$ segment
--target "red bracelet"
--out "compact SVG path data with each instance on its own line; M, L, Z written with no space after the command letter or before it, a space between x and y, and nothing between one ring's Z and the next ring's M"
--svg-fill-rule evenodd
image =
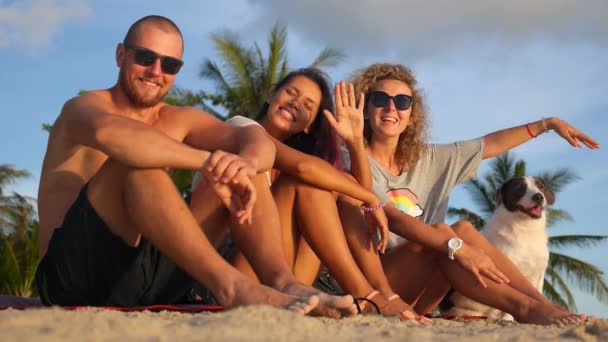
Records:
M387 203L388 202L381 202L377 205L372 207L368 207L363 204L360 205L361 210L362 210L366 213L371 213L375 211L384 207Z
M530 136L530 137L535 138L538 136L536 135L534 135L531 130L529 125L531 124L529 123L527 123L526 126L526 128Z

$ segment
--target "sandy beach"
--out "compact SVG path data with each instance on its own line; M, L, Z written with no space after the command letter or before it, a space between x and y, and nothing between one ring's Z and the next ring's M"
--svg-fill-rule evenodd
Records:
M485 321L452 321L437 319L429 326L417 326L410 322L402 322L373 315L362 315L340 320L299 316L284 310L261 306L236 309L224 312L191 314L171 312L132 312L128 313L95 309L68 311L57 308L18 310L11 309L0 311L0 336L2 341L30 341L40 339L46 341L86 340L105 341L115 340L145 341L164 341L168 340L191 341L382 341L470 341L474 338L475 342L490 341L550 341L559 340L582 341L608 341L608 320L602 319L585 326L561 328L554 326L541 326L504 322L493 323Z

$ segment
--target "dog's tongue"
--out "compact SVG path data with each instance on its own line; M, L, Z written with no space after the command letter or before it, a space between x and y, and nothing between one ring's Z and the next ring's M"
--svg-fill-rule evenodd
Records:
M530 210L533 215L539 217L542 215L542 208L538 207L535 207Z

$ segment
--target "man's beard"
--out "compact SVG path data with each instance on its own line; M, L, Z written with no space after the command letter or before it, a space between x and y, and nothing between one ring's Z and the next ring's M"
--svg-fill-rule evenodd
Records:
M134 88L129 83L125 74L124 70L121 69L119 73L119 85L133 105L139 108L148 108L153 106L159 103L166 94L168 92L160 93L155 97L148 99L144 98L137 93Z

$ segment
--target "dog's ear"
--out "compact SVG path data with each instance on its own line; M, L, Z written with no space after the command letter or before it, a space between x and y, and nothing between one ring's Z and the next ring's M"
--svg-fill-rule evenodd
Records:
M555 196L554 192L550 189L542 179L538 177L534 177L537 184L542 190L543 194L544 194L548 204L553 205L555 201Z

